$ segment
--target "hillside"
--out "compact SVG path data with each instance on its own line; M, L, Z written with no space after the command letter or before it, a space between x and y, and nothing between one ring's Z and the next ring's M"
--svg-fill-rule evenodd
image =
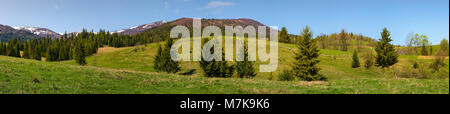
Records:
M49 36L53 38L60 38L61 36L60 34L55 32L51 30L46 28L36 27L24 27L20 26L22 27L12 27L17 30L22 30L27 31L39 36L40 37L45 37Z
M320 94L325 93L332 94L347 93L345 94L384 93L412 93L416 94L421 93L431 93L444 94L449 92L448 67L448 61L445 62L446 66L439 72L435 72L426 77L409 77L409 72L419 71L411 68L411 61L416 60L423 64L429 64L433 60L417 60L417 56L400 56L400 62L393 67L385 70L377 68L373 68L369 69L361 68L354 69L350 67L351 59L351 52L346 52L325 49L320 50L321 56L319 66L323 69L319 72L323 74L330 79L326 82L320 81L311 82L297 81L285 82L281 81L277 81L277 75L283 70L288 68L293 59L293 51L295 51L295 45L280 43L279 50L279 66L277 71L273 73L258 73L256 77L252 79L228 78L206 78L202 76L202 71L199 67L197 62L181 62L182 71L176 74L156 73L153 67L153 58L156 52L157 43L150 43L152 44L120 48L105 47L99 49L98 53L87 58L88 66L77 66L74 61L52 62L47 62L2 56L0 56L0 93L156 93L160 94L165 93L206 93L210 94L217 93L229 94L236 93L271 93L278 94L282 93L313 94ZM257 62L254 66L258 66L262 62Z
M18 30L14 28L7 25L1 25L0 23L0 41L8 41L14 38L18 38L22 40L26 40L36 38L40 38L40 36L34 34L28 31L24 30Z
M438 93L445 94L449 92L449 79L398 79L392 78L380 79L374 78L348 79L323 82L305 82L301 81L285 82L264 80L229 78L208 78L166 74L123 70L86 66L85 67L65 64L58 62L47 62L0 56L0 68L2 69L0 73L0 93L25 93L32 94L47 93L45 94L54 93L58 94L65 93L91 94L136 93L142 94L145 93L173 93L177 94L184 93L220 93L229 94L248 93L252 94L259 93L270 93L274 94L287 93L307 93L311 94L316 93L323 93L336 94L343 93L352 94L375 93Z
M157 42L169 37L170 31L174 26L179 26L177 25L185 26L191 31L192 31L193 25L193 18L179 18L181 19L173 20L161 25L155 26L149 29L142 31L139 32L135 34L134 35L138 37L151 38L155 42ZM222 29L222 32L226 31L224 30L225 26L240 26L244 27L251 26L255 27L256 31L258 30L258 26L266 26L266 34L269 35L270 29L265 25L255 20L251 19L243 18L239 18L241 19L201 19L201 27L203 28L207 26L216 26Z
M166 21L156 21L158 22L148 23L150 24L145 24L133 27L126 29L124 29L113 32L114 33L124 34L129 35L134 35L150 29L153 28L158 27L165 24L166 23L168 22Z

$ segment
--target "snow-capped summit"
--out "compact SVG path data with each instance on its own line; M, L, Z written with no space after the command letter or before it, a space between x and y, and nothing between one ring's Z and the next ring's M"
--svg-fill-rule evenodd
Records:
M28 31L41 37L47 37L49 34L51 37L58 38L60 37L60 34L55 32L51 30L46 28L32 27L26 27L20 26L18 27L13 27L14 29L19 30L23 30Z
M150 24L145 24L133 27L126 29L119 30L112 33L114 33L124 34L133 35L149 29L160 26L168 22L166 21L156 21L158 22L148 23Z

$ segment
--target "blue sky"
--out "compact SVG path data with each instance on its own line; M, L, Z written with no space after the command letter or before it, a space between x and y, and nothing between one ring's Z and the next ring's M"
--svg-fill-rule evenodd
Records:
M437 44L444 38L449 38L449 0L0 0L0 24L15 26L32 26L49 28L57 32L70 32L79 31L83 28L92 29L96 31L101 28L112 31L135 26L161 20L171 21L183 17L214 18L224 19L243 18L251 18L269 26L287 27L290 34L299 34L301 29L308 24L311 27L315 35L322 33L328 34L338 32L343 28L348 31L368 36L379 39L382 28L387 27L390 31L395 44L404 44L404 40L409 32L413 32L427 35L433 44Z

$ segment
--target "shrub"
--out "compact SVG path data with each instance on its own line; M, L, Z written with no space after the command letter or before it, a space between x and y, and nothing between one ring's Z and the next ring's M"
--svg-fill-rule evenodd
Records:
M352 64L352 68L359 68L360 66L359 58L357 53L356 50L355 50L353 54L353 58L351 59L353 59Z
M256 74L253 64L253 62L248 60L248 50L244 45L244 48L242 48L242 52L244 52L244 56L243 57L245 58L239 58L242 60L244 61L237 61L235 67L237 74L240 78L252 78L257 75Z
M179 71L180 71L179 62L172 59L170 55L171 46L173 45L173 39L171 39L169 38L167 42L163 48L161 45L158 45L158 49L157 54L155 57L154 66L153 66L156 71L160 72L175 73ZM137 49L136 50L137 52Z
M204 72L204 75L207 77L224 77L222 78L228 77L232 77L234 69L234 66L231 65L231 66L226 63L228 62L224 60L220 61L215 60L215 59L211 61L206 61L202 56L201 61L199 61L200 66ZM210 49L211 53L214 53L214 49L212 48ZM207 43L205 42L209 40L203 40L203 43ZM222 51L222 55L224 55L224 51Z
M368 69L373 66L373 56L372 52L369 52L366 56L364 67L367 69Z
M430 66L433 70L438 71L439 71L440 68L444 66L445 66L444 59L444 57L438 57L434 59L433 64L432 62Z
M278 77L278 80L281 81L291 81L295 80L295 77L294 77L292 72L288 70L284 70Z
M413 65L414 70L415 69L419 68L419 65L416 60Z

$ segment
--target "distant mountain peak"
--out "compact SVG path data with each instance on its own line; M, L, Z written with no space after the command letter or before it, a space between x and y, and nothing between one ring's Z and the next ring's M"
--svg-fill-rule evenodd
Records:
M149 29L160 26L167 23L167 21L156 21L158 22L148 23L150 24L145 24L133 27L126 29L119 30L112 33L126 34L131 35L133 35Z
M20 26L16 27L12 27L17 30L22 30L30 32L41 37L45 37L50 36L55 38L59 38L61 36L60 34L55 32L51 30L46 28L36 27L29 27Z

